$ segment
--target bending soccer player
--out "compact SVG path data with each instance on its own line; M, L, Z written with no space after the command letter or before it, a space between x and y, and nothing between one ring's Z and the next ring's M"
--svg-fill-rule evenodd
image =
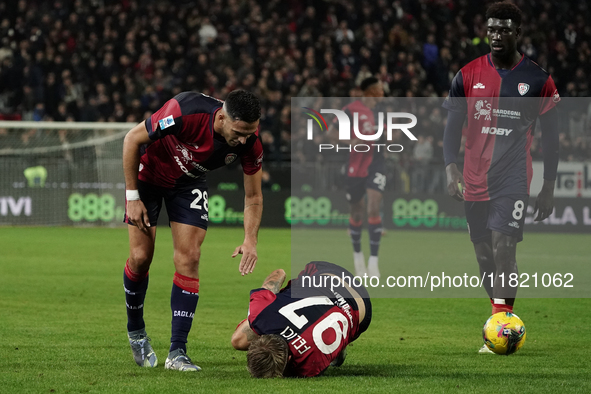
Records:
M461 69L453 80L449 95L444 104L449 111L443 141L449 195L459 201L463 201L471 239L486 289L492 305L492 313L513 311L517 288L510 285L509 279L517 277L516 246L522 239L532 173L532 161L530 150L536 119L540 118L544 166L543 185L535 203L536 221L544 220L553 212L553 197L558 161L558 127L556 103L561 100L550 74L517 50L517 41L521 33L521 11L512 3L495 3L486 11L487 31L491 53L476 59ZM462 137L462 127L467 115L466 141L463 174L458 170L456 163ZM490 352L484 345L479 352ZM491 284L489 274L495 279Z
M238 325L232 337L232 346L238 350L247 350L247 367L252 376L258 378L267 378L287 376L300 377L312 377L323 373L330 365L339 366L344 362L347 345L357 339L368 327L371 321L372 307L367 290L361 285L356 287L352 274L343 268L334 264L319 261L309 263L296 279L288 282L287 286L280 289L287 275L280 269L273 271L266 279L261 288L251 291L248 317Z
M232 257L242 254L238 271L243 275L252 272L257 262L256 244L262 211L261 171L262 161L262 146L258 136L260 104L256 96L244 90L230 92L225 102L199 93L185 92L177 95L144 122L137 125L125 137L123 151L123 162L126 185L126 212L125 221L128 225L130 252L124 271L124 284L128 320L127 327L129 340L136 363L144 367L156 367L157 359L147 336L143 317L144 301L148 285L148 272L154 253L157 220L164 200L170 222L174 251L173 259L175 268L170 302L172 313L171 344L164 368L183 371L197 371L201 369L186 355L186 344L199 297L199 265L202 245L208 225L208 199L206 173L240 159L244 174L245 205L244 212L244 242L234 250Z

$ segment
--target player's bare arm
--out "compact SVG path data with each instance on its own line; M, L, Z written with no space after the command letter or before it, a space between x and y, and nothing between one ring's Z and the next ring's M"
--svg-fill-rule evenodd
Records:
M544 179L543 187L542 188L536 199L534 207L534 216L537 211L537 215L534 220L537 221L541 221L547 218L552 214L554 206L554 189L555 181L551 181Z
M261 185L262 181L262 170L252 175L244 174L245 203L244 210L244 226L245 236L243 244L237 247L231 257L235 257L239 254L242 254L239 270L242 275L252 273L256 265L258 259L256 247L258 240L258 232L261 220L263 207L263 198Z
M282 269L277 269L267 276L267 277L263 283L262 287L276 294L279 292L286 278L286 272Z
M457 158L460 150L462 139L462 127L466 117L465 112L458 112L449 110L445 127L443 139L444 157L446 165L447 187L449 195L458 201L464 201L464 195L465 185L463 176L457 167Z
M558 150L559 142L558 130L559 128L556 108L552 108L544 114L540 116L540 124L542 131L542 147L544 162L544 182L541 190L536 199L534 207L534 215L537 213L534 221L542 221L552 214L554 206L554 193L555 181L559 158Z
M123 165L126 188L126 190L133 190L137 191L138 187L138 177L140 158L140 146L151 143L144 121L143 121L130 130L125 137L123 147ZM127 200L127 215L132 222L142 231L146 232L150 224L148 218L147 211L141 200Z
M259 336L250 328L248 319L244 319L238 326L232 336L231 342L233 347L237 350L247 350L251 342ZM273 292L274 294L278 293L286 278L286 272L282 269L277 269L267 276L261 287Z
M233 347L238 350L246 351L252 341L259 337L250 327L247 319L244 319L238 326L232 336L231 342Z
M446 167L447 183L447 187L449 195L458 201L464 201L463 191L465 187L464 179L462 174L457 167L456 163L451 163ZM459 188L461 184L461 189Z

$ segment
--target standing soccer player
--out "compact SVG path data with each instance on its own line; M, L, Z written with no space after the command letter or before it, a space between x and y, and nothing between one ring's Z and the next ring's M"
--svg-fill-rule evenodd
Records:
M148 285L148 271L153 258L156 232L156 225L163 200L166 205L173 239L175 273L173 279L171 298L172 322L171 346L164 368L183 371L197 371L201 369L186 355L186 344L199 297L199 277L198 272L201 250L208 224L208 200L206 173L240 159L244 173L245 204L244 213L244 242L234 250L232 257L242 254L239 270L242 275L252 272L257 262L257 236L262 213L261 169L262 163L262 146L257 134L261 110L258 97L241 89L230 93L224 102L200 93L186 92L177 95L144 122L134 127L125 137L123 151L123 163L126 186L126 214L125 221L128 225L130 252L124 271L124 283L128 320L127 327L129 340L136 364L146 367L157 367L157 358L147 338L143 316L144 301Z
M509 278L518 274L516 259L516 244L522 240L532 172L532 160L529 152L536 120L539 116L542 132L542 143L544 159L544 183L535 203L536 221L544 220L553 212L554 187L558 162L558 126L556 104L560 98L551 76L533 61L517 51L517 41L520 36L521 11L513 3L495 3L486 11L487 31L491 53L476 59L461 69L455 77L444 107L449 110L447 123L444 133L444 154L449 194L458 201L463 201L471 240L474 247L481 274L486 277L494 272L494 282L484 281L492 306L492 313L513 311L517 288L509 286ZM456 164L462 136L462 127L467 114L466 142L463 175L459 171ZM484 353L489 350L484 345L479 352Z
M361 276L366 275L379 277L378 254L382 232L382 222L380 212L382 197L386 184L384 154L372 146L368 152L356 152L353 148L349 154L347 166L347 191L346 196L350 206L349 232L354 251L354 264L356 275ZM370 77L363 80L359 86L363 93L363 97L342 108L352 120L354 112L359 114L359 131L364 134L375 134L376 121L374 114L374 109L384 93L381 82L376 77ZM370 243L370 255L366 269L364 253L361 248L361 239L363 223L366 213ZM358 139L352 139L351 145L362 141ZM367 196L367 203L363 197Z

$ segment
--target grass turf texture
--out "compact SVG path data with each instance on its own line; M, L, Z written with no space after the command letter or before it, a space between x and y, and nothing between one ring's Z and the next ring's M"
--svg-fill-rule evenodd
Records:
M347 360L341 368L329 369L323 377L313 379L253 380L245 370L245 353L232 350L229 340L236 324L246 316L249 290L258 287L273 268L290 269L290 230L264 229L260 231L259 262L253 274L241 278L237 271L238 261L228 257L242 239L242 229L214 228L210 230L203 247L201 270L201 296L188 345L189 356L205 370L194 375L164 370L163 366L169 343L170 317L169 300L173 272L171 238L168 228L160 228L146 303L145 320L160 364L156 369L138 368L133 361L125 333L125 309L122 285L123 265L128 254L126 229L56 228L4 228L0 229L0 393L104 393L323 392L384 392L523 393L590 392L591 388L588 377L591 369L588 346L591 338L589 310L590 299L519 299L516 310L527 327L527 339L523 348L511 357L476 354L481 344L481 329L490 311L488 299L374 299L374 317L369 330L350 346ZM383 243L382 256L387 255L388 247L397 247L396 261L404 261L428 255L476 265L465 233L389 232ZM580 259L587 255L588 235L527 234L526 240L518 249L518 261L534 260L554 249L559 256ZM310 231L312 237L347 238L343 230ZM346 262L332 261L348 266L351 255L348 248ZM423 245L420 254L411 245Z

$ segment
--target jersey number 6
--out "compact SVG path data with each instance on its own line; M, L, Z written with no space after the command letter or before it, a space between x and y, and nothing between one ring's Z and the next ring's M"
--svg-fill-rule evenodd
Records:
M331 354L338 349L343 338L347 338L348 330L348 320L342 313L334 312L329 315L317 323L313 330L312 334L314 342L320 351L325 354ZM334 306L334 304L327 296L320 296L316 297L310 297L302 299L287 305L278 310L280 313L299 329L309 322L305 315L299 315L294 312L310 306L319 305L327 305ZM335 340L329 344L325 343L323 339L323 333L331 327L335 332Z

